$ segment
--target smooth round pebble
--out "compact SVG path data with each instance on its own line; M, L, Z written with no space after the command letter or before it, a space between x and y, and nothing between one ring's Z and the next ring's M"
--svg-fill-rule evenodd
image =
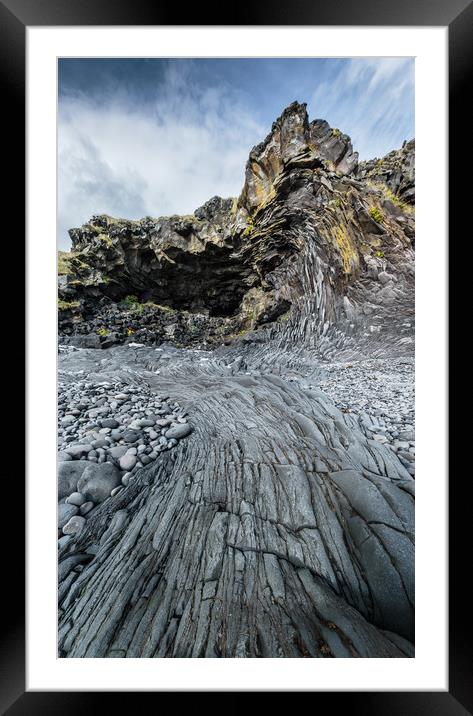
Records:
M85 503L86 499L82 493L78 492L74 492L66 498L65 502L68 504L74 505L78 507Z
M82 504L79 510L80 514L84 516L85 515L89 513L93 508L95 503L91 501L87 501Z
M165 432L165 437L169 439L174 438L180 439L187 436L191 433L191 429L190 425L186 423L187 424L182 424L176 425L172 427Z
M64 535L73 534L78 534L83 528L86 522L85 517L78 515L76 515L69 520L62 529Z
M118 428L120 424L116 419L110 418L104 418L106 419L102 419L102 428L105 428L114 429Z
M130 454L126 454L120 458L119 463L121 469L128 471L132 470L135 466L137 462L137 456Z

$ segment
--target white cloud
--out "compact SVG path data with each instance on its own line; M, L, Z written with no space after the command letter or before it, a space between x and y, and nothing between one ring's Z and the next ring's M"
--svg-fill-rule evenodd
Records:
M353 58L341 64L338 73L328 81L322 82L314 93L309 107L312 118L322 116L333 126L337 127L351 136L354 149L358 151L361 159L373 158L383 156L388 150L399 147L404 139L410 139L413 134L412 121L414 102L414 62L409 58ZM386 148L386 138L391 139L391 146Z
M199 69L191 62L169 64L164 79L156 86L153 97L149 85L145 97L139 102L139 88L123 89L126 83L103 84L100 95L73 93L61 97L59 116L59 205L58 228L59 245L66 248L70 244L67 229L83 224L94 214L106 213L115 216L137 219L147 215L156 216L191 213L215 194L225 197L238 195L243 185L245 164L252 146L263 139L269 130L273 116L267 125L255 119L257 84L251 96L224 81L217 85L199 81ZM336 64L308 101L309 119L321 117L351 136L353 144L361 159L381 156L411 136L414 89L413 61L403 58L354 58ZM281 85L288 81L288 74L280 78Z
M59 118L59 213L58 222L59 246L69 246L67 229L81 225L94 214L102 213L134 219L147 215L156 216L191 213L215 194L225 197L238 195L243 185L245 164L251 147L265 136L265 128L259 126L249 114L238 107L238 95L227 87L207 90L197 95L188 72L171 69L154 103L147 101L146 108L132 105L130 97L123 93L107 99L107 103L94 105L79 95L61 99Z

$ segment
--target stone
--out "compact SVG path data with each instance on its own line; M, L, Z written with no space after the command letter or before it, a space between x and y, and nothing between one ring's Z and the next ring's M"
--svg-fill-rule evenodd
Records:
M126 454L121 457L119 461L120 467L123 470L129 471L133 469L137 462L137 456L129 454Z
M90 512L94 507L94 503L92 501L88 501L83 503L80 507L79 511L82 516L84 516Z
M84 496L82 493L78 492L73 492L66 498L65 502L68 504L74 505L79 507L86 501Z
M58 550L61 550L65 548L67 544L71 541L71 536L69 535L64 535L58 539Z
M106 419L102 419L101 423L103 428L115 429L119 427L120 423L116 420L111 418L104 418Z
M58 528L62 529L69 519L77 514L79 510L77 506L70 504L64 503L58 503Z
M62 426L66 427L68 426L72 426L76 422L76 418L74 416L70 415L66 415L65 417L61 418L60 422Z
M78 482L77 489L83 494L87 501L92 501L95 503L101 503L110 496L110 492L121 483L121 476L119 471L111 462L105 462L100 464L89 464Z
M122 457L127 451L127 447L125 446L115 446L117 447L113 447L108 450L108 454L112 456L113 458L118 459Z
M156 420L146 419L143 418L138 421L138 425L141 427L150 427L154 426Z
M83 461L72 460L70 461L60 462L58 465L58 499L64 498L77 491L77 484L84 471L88 466L87 462Z
M172 438L176 439L180 439L185 437L189 435L192 431L191 425L187 424L182 424L176 425L172 427L165 432L165 437L169 439Z
M142 432L137 430L126 430L123 434L122 436L123 440L127 443L133 443L140 439L141 435L142 437Z
M68 446L65 451L69 455L74 458L79 458L88 454L93 448L91 444L87 443L81 444L83 443L77 443Z
M63 526L62 530L65 535L73 535L77 534L82 530L84 526L86 521L84 517L79 515L70 518L68 522Z
M388 284L391 281L393 277L388 273L384 271L381 271L378 275L378 280L384 285Z

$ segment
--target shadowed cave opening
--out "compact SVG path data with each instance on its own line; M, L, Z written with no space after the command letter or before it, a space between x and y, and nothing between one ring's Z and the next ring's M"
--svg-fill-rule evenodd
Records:
M166 250L166 257L159 260L151 250L139 250L128 256L125 271L110 272L111 282L103 288L103 292L111 299L117 301L124 299L128 295L135 295L140 302L149 302L195 313L204 312L210 316L229 317L238 313L244 294L253 286L259 285L260 281L251 267L245 266L233 247L220 247L209 243L201 253L193 253L174 247Z

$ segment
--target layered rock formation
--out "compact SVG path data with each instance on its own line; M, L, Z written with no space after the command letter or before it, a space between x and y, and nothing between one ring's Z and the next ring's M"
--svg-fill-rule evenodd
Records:
M191 216L127 221L97 215L84 227L71 230L72 251L60 256L59 317L60 341L90 347L60 355L61 380L137 384L146 392L167 394L187 411L194 430L184 442L141 469L131 483L97 507L81 531L60 543L60 655L72 657L400 657L413 655L414 621L413 569L414 483L411 468L349 409L338 410L319 388L322 361L412 356L414 323L414 256L413 143L405 146L382 175L368 163L359 166L348 137L319 119L309 123L305 106L295 102L282 113L267 138L250 152L241 196L234 199L213 198Z
M354 179L360 172L349 138L319 120L309 124L304 105L292 104L275 123L266 140L251 151L243 191L237 200L214 198L190 216L128 221L96 216L85 227L71 230L72 252L60 255L60 333L103 333L109 346L111 332L115 341L125 340L140 330L133 340L159 341L174 338L182 345L221 345L250 330L270 325L271 334L330 354L330 345L352 344L353 333L370 339L356 342L358 350L375 337L393 342L406 338L401 323L412 319L414 219L410 207L397 201L370 168L360 170L370 177L370 182ZM411 150L401 150L405 161L397 170L402 188L411 182Z

